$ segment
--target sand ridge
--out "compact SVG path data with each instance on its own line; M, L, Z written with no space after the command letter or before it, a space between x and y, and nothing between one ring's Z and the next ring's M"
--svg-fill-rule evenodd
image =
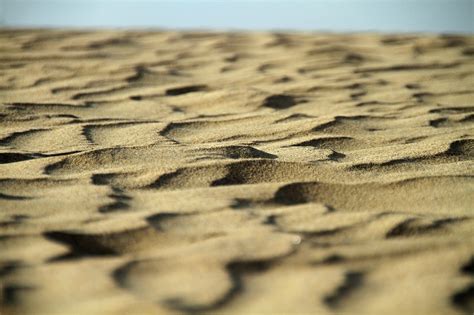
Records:
M474 40L473 36L294 33L249 33L128 31L2 30L0 34L0 274L2 314L363 314L471 314L474 310L473 279L474 257Z

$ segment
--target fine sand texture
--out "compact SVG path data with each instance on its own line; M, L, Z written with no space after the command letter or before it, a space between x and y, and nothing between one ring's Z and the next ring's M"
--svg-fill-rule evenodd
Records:
M474 301L474 36L295 33L235 33L148 31L1 30L0 35L0 314L278 314L432 315L473 314Z

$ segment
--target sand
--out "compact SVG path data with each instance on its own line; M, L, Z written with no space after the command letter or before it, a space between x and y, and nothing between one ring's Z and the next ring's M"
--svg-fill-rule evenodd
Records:
M5 30L0 32L0 252L1 314L415 314L471 314L474 310L474 36L293 33L132 32L119 31Z

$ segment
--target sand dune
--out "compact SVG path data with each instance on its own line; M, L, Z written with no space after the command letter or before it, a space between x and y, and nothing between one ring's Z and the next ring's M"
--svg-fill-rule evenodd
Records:
M473 36L294 33L215 33L209 32L5 30L0 31L0 274L2 314L412 314L472 314L474 310L474 40Z

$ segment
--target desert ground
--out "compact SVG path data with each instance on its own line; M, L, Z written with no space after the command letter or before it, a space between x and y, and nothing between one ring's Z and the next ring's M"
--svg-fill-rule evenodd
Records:
M474 36L423 34L364 34L237 32L26 30L2 29L0 35L0 314L281 314L433 315L472 314L474 305Z

